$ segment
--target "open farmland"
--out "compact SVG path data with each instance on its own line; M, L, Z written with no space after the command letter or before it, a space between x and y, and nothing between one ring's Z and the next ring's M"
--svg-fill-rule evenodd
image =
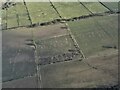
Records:
M19 2L15 5L3 10L1 10L2 14L2 23L3 29L10 28L25 26L26 26L37 23L42 23L52 21L56 19L60 19L62 18L67 19L71 18L78 17L91 14L103 13L109 11L113 11L113 12L117 10L118 11L117 3L110 3L104 2L103 4L107 6L103 6L101 3L97 2L79 2L81 1L71 3L69 2L37 2L25 2L25 4L23 1Z
M71 2L65 2L67 3L63 2L55 2L53 3L54 5L57 9L61 16L61 17L65 18L69 18L76 17L84 15L88 15L89 13L84 7L77 2L69 3Z
M52 7L50 3L48 2L41 2L43 3L39 2L30 2L28 3L27 4L27 5L29 12L31 18L33 23L39 22L43 22L52 21L54 19L60 18L59 17L55 11Z
M70 22L68 23L71 30L75 37L78 42L79 45L83 51L86 56L88 56L95 53L106 49L101 46L106 46L108 45L115 46L113 45L117 46L118 44L118 33L117 35L118 31L118 16L116 15L114 15L112 16L97 17L93 18L85 19L80 21ZM106 27L107 26L109 27Z
M7 26L4 28L10 28L22 26L30 25L30 21L28 16L28 12L27 14L25 6L22 2L20 2L15 6L13 6L3 11L2 14L3 21L2 24Z
M3 34L2 41L3 48L2 59L2 75L3 75L2 79L3 85L2 83L3 88L116 88L118 85L118 17L119 13L118 8L116 5L118 3L96 2L81 2L79 0L76 2L50 2L52 1L44 2L27 2L23 1L19 2L16 2L12 5L2 9L2 30Z
M119 11L118 7L118 3L116 2L104 2L103 4L105 5L111 10L115 12L118 12Z
M109 10L106 8L98 2L81 2L87 9L93 13L99 13L104 12Z

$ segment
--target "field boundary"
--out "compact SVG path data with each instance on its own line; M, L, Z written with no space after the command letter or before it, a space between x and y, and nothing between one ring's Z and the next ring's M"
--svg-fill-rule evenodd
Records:
M81 16L77 17L74 17L66 19L55 19L51 21L46 22L42 22L34 23L31 25L22 26L16 27L7 28L7 29L6 28L2 28L2 30L10 30L13 29L20 28L21 27L32 28L40 26L45 26L54 24L61 23L65 21L67 22L72 21L76 21L89 18L94 17L104 16L111 15L119 15L120 14L120 10L119 12L115 12L107 11L103 13L98 13L86 15ZM3 27L3 24L0 25Z
M53 8L60 18L61 19L55 19L51 21L43 22L32 23L32 20L30 16L28 8L26 4L26 2L27 1L23 0L23 3L25 7L27 13L28 19L30 22L31 23L27 25L23 25L19 26L19 16L17 15L16 14L18 26L10 27L7 26L7 17L8 19L7 14L7 8L5 8L6 12L6 23L1 24L2 28L3 26L2 30L13 29L21 27L29 27L44 26L54 24L64 21L75 21L88 18L91 17L97 16L101 16L115 14L119 14L120 12L120 11L114 11L112 10L103 3L99 1L98 3L99 3L104 7L109 10L104 12L98 13L94 13L87 8L83 3L78 0L77 2L83 6L89 13L90 11L90 14L88 15L84 15L76 17L73 17L65 19L61 16L59 12L52 2L53 1L49 0L49 4L50 3L52 8ZM16 7L16 4L15 5Z
M112 36L99 24L97 20L93 17L93 19L96 25L100 27L97 29L102 30L106 33L107 36L108 34L109 38L111 38L111 41L114 40ZM82 4L88 12L89 12L93 15L95 14L90 10L88 10L90 9L86 7L83 3L78 0L80 4ZM102 2L99 1L99 2L101 5L109 10L109 12L114 13L116 12L113 11L102 3Z
M80 59L85 59L85 55L84 54L80 48L80 47L76 40L69 27L66 21L63 22L63 23L65 26L68 32L69 36L71 39L75 47L79 54L80 54L83 56L79 59L82 60ZM57 9L51 1L49 0L52 6L53 6L53 10L54 8L55 10L58 14L61 19L65 19L61 16L63 15L60 15L59 11Z
M32 21L30 15L29 16L29 11L26 4L25 0L23 0L24 5L26 9L29 20L31 25L32 25Z

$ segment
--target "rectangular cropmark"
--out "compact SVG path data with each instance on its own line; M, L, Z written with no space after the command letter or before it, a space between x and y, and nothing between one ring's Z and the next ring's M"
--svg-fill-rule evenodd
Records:
M82 57L81 56L78 50L75 48L73 43L69 35L65 35L67 36L63 36L59 37L46 40L42 41L38 41L36 42L38 46L38 50L37 48L38 54L39 64L41 65L52 64L54 63L67 61L74 60L78 60Z
M42 29L38 27L39 28L33 29L33 34L34 40L36 44L37 55L38 63L38 64L42 65L51 64L59 62L61 62L73 60L77 60L82 59L82 56L80 51L76 48L74 43L70 36L70 35L67 29L69 27L67 27L63 24L58 24L54 25L48 26L42 28ZM44 37L48 36L47 37L47 38ZM47 33L50 32L52 33Z
M35 60L37 68L38 85L39 88L43 87L43 83L45 78L44 78L42 70L44 70L40 67L51 65L54 65L58 63L63 62L63 63L69 61L79 60L83 59L82 54L78 48L76 48L75 44L71 37L70 36L70 32L68 31L68 27L64 24L58 23L60 24L49 25L45 27L41 27L40 25L40 27L32 28L31 29L33 36L33 40L35 44L35 47L34 48L36 53L35 54L35 58L36 56Z

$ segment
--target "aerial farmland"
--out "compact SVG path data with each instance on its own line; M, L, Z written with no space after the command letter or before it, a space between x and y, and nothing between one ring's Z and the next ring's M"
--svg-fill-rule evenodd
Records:
M94 2L82 2L79 0L76 2L54 2L49 0L48 2L28 2L24 0L17 2L10 0L2 3L1 10L2 42L2 88L118 88L118 27L118 17L120 13L118 8L119 2L100 2L102 1Z

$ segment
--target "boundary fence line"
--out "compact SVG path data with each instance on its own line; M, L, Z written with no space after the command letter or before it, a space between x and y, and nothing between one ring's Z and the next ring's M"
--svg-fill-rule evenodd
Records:
M23 0L23 2L25 6L27 13L31 26L32 25L32 21L30 16L29 11L26 4L25 0Z
M101 13L95 13L94 15L92 14L80 16L78 17L74 17L66 19L55 19L51 21L46 22L42 22L34 23L31 25L25 25L17 27L15 27L7 28L7 24L6 23L6 28L2 28L2 30L8 30L17 28L22 27L31 28L39 26L45 26L54 24L59 23L61 23L63 21L69 22L70 21L75 21L89 18L94 17L105 16L110 15L114 15L118 14L116 15L120 14L120 11L115 13L108 11ZM2 23L1 26L3 25Z

